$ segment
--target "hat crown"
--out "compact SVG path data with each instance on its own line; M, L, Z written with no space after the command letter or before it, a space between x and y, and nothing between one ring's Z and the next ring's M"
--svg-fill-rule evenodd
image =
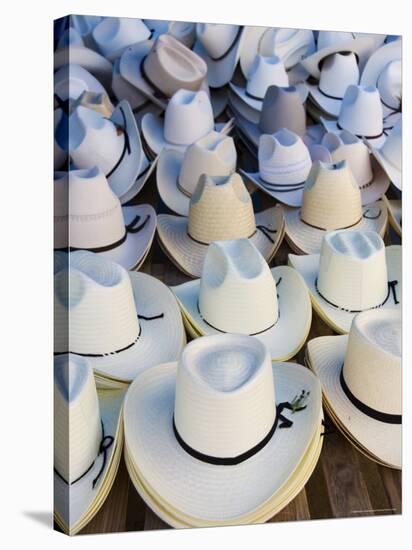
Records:
M260 40L259 47L259 54L266 56L278 55L284 63L287 69L292 67L297 64L302 57L310 50L314 49L314 39L312 30L298 29L276 28L268 28L263 34Z
M102 431L98 398L92 369L86 359L68 354L55 357L54 366L54 420L55 424L54 435L55 440L54 449L54 465L61 476L70 483L74 481L86 472L98 455Z
M176 427L180 436L191 447L197 451L210 456L221 458L233 458L255 447L268 434L274 423L276 416L275 389L269 352L263 344L255 338L239 335L218 335L197 339L187 345L183 351L178 366L174 415Z
M385 247L382 239L376 232L344 231L336 231L325 234L321 247L317 288L321 295L334 305L352 312L373 308L383 303L387 295L388 287Z
M387 309L366 311L355 316L351 326L343 369L344 380L353 395L362 402L373 409L388 414L402 415L402 379L401 356L401 313L395 309L389 308Z
M259 171L262 178L269 183L282 184L288 184L301 183L305 181L309 173L312 164L309 150L298 135L285 128L271 135L264 134L260 137L258 153Z
M388 106L394 109L398 109L402 98L402 63L400 59L397 59L387 64L379 75L377 82L377 87L383 102Z
M98 166L104 174L108 174L118 161L121 155L125 145L125 138L123 130L118 128L111 120L104 117L93 109L78 105L69 118L69 153L77 169L84 169Z
M360 187L371 182L373 178L373 174L369 150L366 144L361 140L347 131L343 130L337 134L331 133L326 133L322 139L322 145L330 152L333 163L338 163L344 160L348 163L353 174Z
M347 41L349 42L355 39L351 32L337 31L319 31L317 42L317 47L318 51L325 48L332 46L339 43Z
M188 90L181 89L174 94L169 102L165 112L164 129L164 136L167 141L174 144L183 145L189 145L208 134L214 127L214 123L213 112L210 99L204 90L196 92Z
M196 26L197 38L210 56L213 58L218 58L225 54L232 45L238 34L239 30L239 26L235 25L225 24L199 23Z
M383 157L398 170L401 170L402 166L402 118L396 124L386 139L383 145L380 150Z
M282 86L288 86L289 82L285 67L283 63L278 56L263 56L258 54L255 58L250 69L248 76L246 88L247 93L259 98L263 99L269 86L275 85Z
M353 52L339 52L325 58L322 63L319 82L319 89L324 93L334 97L342 99L349 85L357 85L359 81L359 69L356 57Z
M70 46L84 46L84 42L80 33L77 29L73 27L69 27L64 31L59 40L57 45L57 49L61 49L66 48Z
M203 59L177 39L169 34L162 34L158 38L144 61L144 70L150 81L166 95L170 97L181 89L194 91L198 90L207 73L207 66Z
M55 304L55 352L67 352L67 339L69 334L70 351L74 353L103 355L118 351L133 344L140 334L134 294L128 272L118 264L107 260L98 255L85 251L77 251L70 254L70 266L58 266L54 279Z
M300 94L295 86L289 86L285 87L273 85L268 87L263 100L259 123L259 127L262 133L272 134L285 127L300 136L304 135L306 128L306 115Z
M116 54L128 46L146 40L150 37L150 32L148 28L141 19L133 18L128 18L106 17L93 30L92 34L98 48L104 56L108 56Z
M356 224L362 217L361 195L358 185L346 160L342 160L336 164L332 164L316 161L312 166L305 184L303 195L301 213L301 220L308 224L320 229L329 230L344 229Z
M187 148L183 160L179 177L179 185L191 196L195 189L201 175L206 174L212 176L227 176L234 172L236 168L237 155L233 139L227 135L215 131L214 130Z
M251 198L239 174L234 173L229 176L216 176L202 175L191 198L189 207L188 232L191 238L205 244L218 240L227 240L239 238L248 238L256 231L254 212Z
M204 261L199 293L199 310L204 320L212 326L223 332L245 334L254 334L267 330L276 323L278 316L278 307L276 285L268 265L256 247L247 239L238 239L230 241L213 242L209 247Z
M177 40L185 45L186 47L191 48L195 39L196 33L196 24L194 23L183 21L171 21L169 23L168 34Z
M381 135L383 130L383 117L382 106L378 90L373 86L351 85L346 90L341 106L338 122L341 127L358 136L373 137Z
M68 245L75 248L94 249L110 245L122 239L125 234L125 225L120 201L110 188L106 178L99 168L95 167L87 170L73 170L69 172L68 177L61 177L55 181L55 229L62 224L69 224L70 242L59 242L61 239L55 239L55 248L62 248Z

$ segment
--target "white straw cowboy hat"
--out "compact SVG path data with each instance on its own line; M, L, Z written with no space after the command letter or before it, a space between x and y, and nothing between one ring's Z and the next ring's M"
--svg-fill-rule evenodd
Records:
M119 198L129 191L141 173L140 169L144 155L138 129L129 104L125 101L120 101L109 120L92 109L80 106L74 109L69 119L69 153L75 168L84 169L98 166L105 175L111 188Z
M335 132L336 134L340 130L346 130L360 138L364 138L371 142L376 148L385 140L385 129L383 123L383 117L382 106L378 90L373 86L350 85L347 89L341 104L339 115L337 120L327 120L321 116L321 121L327 131Z
M284 128L272 135L264 134L260 137L258 156L258 163L259 171L255 173L250 173L240 170L243 174L259 188L274 198L285 204L296 207L301 205L304 185L312 166L311 156L309 150L298 135Z
M361 192L347 161L343 160L335 164L331 164L318 161L313 164L304 188L301 208L292 209L283 207L285 211L285 225L286 237L292 249L301 254L314 254L319 253L324 235L330 231L350 229L361 231L374 231L383 236L385 232L388 220L386 207L381 200L362 207Z
M351 322L356 313L371 309L401 307L402 291L401 245L393 245L386 248L382 239L378 234L371 232L347 231L335 231L325 235L320 253L306 256L289 255L289 262L303 277L309 289L313 306L322 319L337 332L342 334L349 332Z
M276 55L283 61L287 70L296 67L301 59L315 51L315 45L313 31L304 29L277 28L265 27L245 26L240 56L240 67L246 79L256 55L272 56Z
M162 362L174 360L178 357L185 341L183 325L178 305L171 291L159 280L146 274L127 271L119 265L90 252L78 251L70 253L70 266L66 254L60 253L55 262L55 356L70 352L87 358L94 370L99 376L128 383L144 370ZM67 343L68 323L70 324L70 341Z
M283 87L275 86L270 86L267 90L264 98L258 122L254 123L249 121L244 118L237 118L237 126L241 133L257 148L262 134L273 134L284 127L302 137L305 135L306 127L306 117L305 108L303 104L307 95L302 96L301 89L294 86Z
M338 427L343 427L355 441L368 451L369 457L385 463L390 467L400 469L402 465L402 411L401 312L397 309L390 308L383 310L372 310L355 315L349 335L320 337L310 341L307 348L307 357L311 367L320 380L326 402L336 418Z
M402 237L402 201L398 199L389 199L384 195L383 199L387 206L388 210L389 222L391 226L395 231L399 237Z
M193 524L203 520L215 523L239 521L260 510L288 481L299 466L318 428L321 411L321 392L319 383L309 370L295 364L272 364L267 350L262 343L251 337L239 335L220 335L195 340L185 348L178 363L160 365L138 377L129 390L124 405L124 419L127 453L152 493L159 495L168 507L190 517Z
M126 48L137 43L145 41L150 38L150 31L141 19L131 18L106 17L92 30L92 35L98 50L108 59L112 61L120 56Z
M69 98L76 99L85 91L97 93L107 94L106 90L99 80L96 78L88 71L79 65L72 64L68 64L60 67L54 74L54 93L62 99L63 101Z
M367 146L364 142L346 130L342 130L337 134L329 132L324 135L320 144L329 154L329 162L338 163L343 160L346 160L359 186L361 193L362 205L370 204L380 199L388 189L390 181L384 170L380 166L371 155Z
M67 354L55 358L54 365L54 510L55 520L65 533L73 535L85 526L96 514L103 504L114 481L122 455L123 433L121 409L125 392L121 390L109 391L97 391L92 369L87 359Z
M54 231L55 249L72 250L88 250L96 253L108 260L118 263L128 270L140 267L150 249L156 229L156 214L152 206L145 204L122 207L118 198L110 188L104 174L95 166L93 169L73 170L68 173L57 173L54 189Z
M142 137L152 151L158 155L163 148L168 148L183 151L190 145L206 135L211 131L220 127L215 127L212 106L209 96L202 90L197 92L181 89L173 95L166 108L163 119L148 112L142 119Z
M202 272L202 268L209 244L217 240L229 240L239 238L247 238L255 245L268 262L273 257L281 243L284 231L284 221L279 205L254 214L252 200L239 174L235 173L226 177L222 177L202 175L194 193L190 199L189 218L161 213L158 217L157 234L161 246L173 262L185 273L192 277L199 277Z
M342 100L348 86L359 84L359 69L356 56L353 52L338 52L324 59L321 66L320 75L318 82L312 84L308 82L307 84L311 98L317 105L320 109L333 118L337 118L339 114Z
M230 81L232 77L239 59L242 40L243 27L237 25L202 23L196 24L196 35L197 39L193 49L205 62L207 66L207 78L209 86L213 88L218 88L224 86Z
M336 53L347 52L353 52L357 57L360 69L362 70L367 59L372 52L374 47L374 43L373 39L365 36L357 38L352 36L352 33L334 33L337 35L346 35L339 37L332 37L333 33L327 33L320 31L318 39L317 51L304 59L300 62L306 70L314 77L318 79L320 78L322 62L326 58Z
M396 124L380 147L376 147L370 143L371 152L386 173L392 183L400 190L402 190L402 118Z
M207 66L204 60L198 55L172 36L168 34L163 34L155 41L145 41L125 50L120 60L119 68L121 76L157 105L165 108L170 98L180 89L195 91L202 89L208 92L206 80Z
M81 66L96 77L106 88L109 88L112 74L112 63L93 49L86 47L80 34L75 28L69 27L61 37L54 55L53 67L55 71L59 68L69 63Z
M195 191L199 179L202 174L213 176L228 176L236 171L237 154L233 138L219 132L213 131L200 139L186 149L185 153L170 149L165 149L160 153L157 166L157 186L159 194L164 203L173 211L184 216L188 216L190 199Z
M196 37L196 24L191 22L183 21L170 21L147 19L143 19L144 22L151 32L151 36L153 40L157 39L161 34L168 34L183 43L187 48L192 48Z
M208 249L203 267L201 279L188 282L172 288L182 308L184 316L188 319L199 335L206 335L224 333L235 333L253 335L265 344L273 361L288 360L298 352L304 343L309 331L312 320L310 298L302 277L290 267L280 266L270 269L264 258L250 241L245 238L229 241L218 241L211 244Z

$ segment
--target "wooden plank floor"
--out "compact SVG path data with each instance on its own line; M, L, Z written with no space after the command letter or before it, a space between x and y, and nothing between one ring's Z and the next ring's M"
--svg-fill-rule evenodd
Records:
M337 430L327 416L325 420L327 433L319 461L311 477L304 488L296 498L270 521L272 522L364 516L401 513L401 472L380 466L363 456ZM116 480L107 500L95 518L83 529L82 534L163 529L170 528L148 508L138 494L128 476L126 466L122 460ZM189 280L168 260L156 240L141 270L162 280L170 286ZM167 208L161 203L157 193L153 175L135 201L139 203L150 202L158 213L167 212ZM314 312L309 339L322 335L334 334ZM261 192L256 192L253 196L256 211L274 204L272 200ZM291 251L284 240L271 265L287 264L287 254ZM388 244L399 241L394 235L393 231L388 231L385 239ZM303 364L304 347L293 360Z

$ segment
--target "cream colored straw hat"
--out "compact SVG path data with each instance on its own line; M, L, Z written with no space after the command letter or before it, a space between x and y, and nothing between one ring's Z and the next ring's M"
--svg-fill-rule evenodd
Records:
M358 312L380 308L401 308L402 296L401 246L395 245L386 248L382 239L378 234L371 232L347 231L337 231L325 234L320 253L307 256L289 255L289 262L303 277L309 289L314 309L322 319L338 333L348 333L353 318Z
M189 214L188 218L164 214L159 214L157 228L159 241L163 249L174 263L184 272L192 277L199 277L202 272L202 268L209 244L217 240L229 240L239 238L247 238L254 244L268 262L274 256L283 238L284 226L283 216L279 206L273 207L255 214L253 210L252 200L239 174L235 173L227 177L214 177L202 175L194 193L190 200Z
M87 170L73 170L68 173L60 172L55 175L54 196L54 249L72 250L89 250L108 260L115 262L130 270L141 265L150 249L156 229L156 214L152 206L147 204L122 207L118 198L110 188L104 174L97 167Z
M172 288L180 304L184 316L196 330L199 335L206 335L222 333L235 333L253 335L264 343L268 349L272 360L287 360L295 355L303 345L309 332L311 321L311 308L309 295L302 279L296 271L286 266L278 266L271 270L262 256L253 244L247 238L228 241L216 241L209 246L204 263L201 279L188 282Z
M61 355L69 351L87 358L95 371L101 376L128 383L145 369L165 361L176 360L185 341L183 325L179 308L171 291L159 280L146 274L127 271L119 265L90 252L78 251L70 254L68 266L68 256L62 252L56 257L54 285L55 289L55 355ZM69 322L70 328L70 341L67 340Z
M197 39L194 46L193 51L199 55L205 62L207 66L207 78L209 86L213 88L218 88L224 86L230 81L232 77L239 59L242 39L243 27L236 25L221 24L201 23L196 24L196 33Z
M286 236L292 248L302 254L314 254L319 253L324 235L330 231L341 230L349 228L360 231L374 231L383 236L386 229L388 219L386 206L381 200L363 207L361 203L361 192L347 161L343 161L336 164L325 163L318 161L314 163L304 187L302 203L302 207L295 209L283 207L285 211L285 226Z
M150 38L151 32L141 19L131 18L106 17L92 30L92 35L95 43L99 51L108 59L112 61L120 56L126 48L137 43L145 41Z
M188 147L184 153L171 149L165 149L160 153L157 168L157 186L160 197L171 210L183 216L188 216L189 210L190 198L194 192L201 175L206 174L212 176L228 176L236 171L237 154L233 139L226 135L215 131L211 132Z
M400 190L402 190L402 119L400 119L389 134L382 145L378 147L371 145L371 151L374 156L388 176L391 182Z
M402 238L402 201L394 199L389 200L385 195L383 199L388 209L389 222L397 234Z
M288 481L299 466L318 428L321 411L321 392L319 383L309 370L295 364L272 364L267 349L256 339L241 335L220 335L195 340L185 348L178 363L160 365L139 376L128 391L124 407L125 436L128 455L153 493L159 495L170 508L201 521L220 522L237 522L262 508Z
M96 514L103 504L113 483L120 461L123 444L123 433L121 409L125 392L123 390L97 391L91 366L85 358L67 354L55 358L54 367L54 513L56 521L65 533L73 535L85 526Z
M294 207L301 205L304 185L312 166L311 156L309 150L298 135L284 128L272 135L264 134L260 137L258 156L259 172L253 173L241 172L263 191L281 202Z
M402 464L402 378L401 351L401 313L399 309L388 308L383 310L373 310L360 313L354 317L348 336L329 336L316 338L308 343L307 355L311 367L320 380L325 398L336 418L338 427L342 425L359 444L380 461L393 468L400 469Z
M343 130L336 134L331 132L324 135L321 142L321 146L325 148L330 156L330 162L337 163L343 160L346 160L359 186L361 193L362 205L370 204L380 199L387 190L390 184L390 180L384 171L371 155L367 146L364 142L346 130Z

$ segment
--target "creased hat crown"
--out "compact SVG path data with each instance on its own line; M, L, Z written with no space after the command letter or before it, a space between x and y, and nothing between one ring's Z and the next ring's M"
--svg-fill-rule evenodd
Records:
M287 70L296 65L303 56L313 52L315 47L313 31L304 29L270 28L264 32L261 38L259 46L259 54L267 56L277 55L284 63Z
M295 86L284 87L276 86L270 86L267 90L262 105L262 109L259 121L259 127L262 133L272 134L281 129L286 128L294 132L300 136L304 135L306 128L306 115L300 94Z
M220 57L226 53L236 39L239 31L239 26L235 25L223 24L199 23L196 26L197 37L200 42L212 59Z
M131 18L123 18L109 17L102 20L93 30L93 37L98 48L104 56L109 56L116 55L130 45L146 40L150 37L150 31L141 19Z
M255 58L249 72L246 88L246 93L258 98L263 99L269 86L275 85L280 86L288 86L289 80L283 63L278 56L274 56L266 57L258 54Z
M322 62L319 83L319 88L323 93L336 98L342 99L349 85L357 85L359 81L359 69L356 57L353 52L339 52L325 58Z
M382 106L378 90L373 86L350 85L346 91L341 106L338 122L341 128L346 130L358 136L371 137L377 137L381 135L383 130L383 117Z

